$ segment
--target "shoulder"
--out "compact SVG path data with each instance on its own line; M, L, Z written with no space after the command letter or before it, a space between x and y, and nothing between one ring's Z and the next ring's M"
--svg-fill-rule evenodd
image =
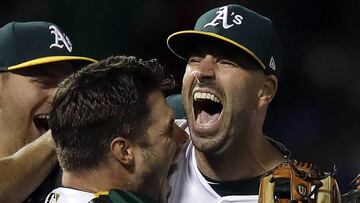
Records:
M46 178L40 185L25 201L26 202L44 202L45 199L50 192L61 185L62 171L59 165L57 165L50 173Z
M47 203L70 203L74 202L81 203L86 203L96 196L92 193L82 191L70 188L62 187L60 187L55 189L50 193L49 193L45 201Z

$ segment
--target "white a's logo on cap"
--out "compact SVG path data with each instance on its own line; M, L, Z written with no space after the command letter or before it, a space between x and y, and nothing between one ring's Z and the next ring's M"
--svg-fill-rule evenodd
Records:
M235 15L235 14L233 11L230 15L230 17L233 17L229 25L228 18L228 7L226 6L222 6L224 7L220 7L218 11L215 13L217 14L213 20L211 22L204 25L204 28L208 26L216 26L220 23L217 21L222 21L222 25L224 29L227 29L233 26L235 25L233 24L239 25L242 23L243 17L240 15Z
M51 30L51 34L54 34L55 40L55 42L50 45L50 49L54 47L63 48L65 46L68 51L71 52L72 50L72 45L70 39L63 33L54 25L50 25L52 26L49 26L49 30Z

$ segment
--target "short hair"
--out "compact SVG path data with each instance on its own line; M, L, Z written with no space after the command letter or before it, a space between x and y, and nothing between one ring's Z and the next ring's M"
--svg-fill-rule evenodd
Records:
M146 99L150 93L157 90L161 90L161 85L165 76L163 68L156 59L146 60L138 59L132 56L114 56L89 65L70 76L61 83L53 101L49 117L49 125L51 129L61 167L67 170L91 170L100 164L109 150L111 141L116 137L120 136L130 139L138 139L145 134L150 121L150 110L146 103Z

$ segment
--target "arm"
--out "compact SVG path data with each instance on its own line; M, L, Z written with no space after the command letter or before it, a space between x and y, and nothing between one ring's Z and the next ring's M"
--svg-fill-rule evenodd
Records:
M33 142L27 145L11 156L0 158L0 202L5 202L14 203L23 201L37 188L46 177L55 165L57 159L55 151L55 147L51 136L50 130Z

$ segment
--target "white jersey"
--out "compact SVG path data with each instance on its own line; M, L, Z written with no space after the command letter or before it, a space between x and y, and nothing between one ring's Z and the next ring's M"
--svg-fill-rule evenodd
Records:
M190 142L186 150L182 154L178 163L178 168L174 174L170 178L171 193L169 199L169 203L236 203L258 203L258 195L237 195L225 196L221 197L215 192L207 182L198 169L196 162L195 155L195 149L191 142Z
M54 189L47 197L44 203L88 203L91 199L95 198L95 195L92 193L82 191L70 188L61 187Z

